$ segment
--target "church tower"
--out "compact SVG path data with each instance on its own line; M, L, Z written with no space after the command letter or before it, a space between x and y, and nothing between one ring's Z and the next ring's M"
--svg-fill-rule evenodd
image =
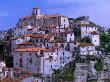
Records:
M40 9L38 8L33 8L32 13L32 15L40 15Z

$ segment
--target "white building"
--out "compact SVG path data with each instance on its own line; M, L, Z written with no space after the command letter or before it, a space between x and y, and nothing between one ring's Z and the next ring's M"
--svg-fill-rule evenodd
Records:
M55 52L51 53L48 54L47 52L47 54L51 56L48 56L48 57L44 59L44 65L43 74L46 75L46 74L51 75L52 74L54 69L58 69L64 67L64 65L70 62L71 61L72 53L68 51L62 50L56 50Z
M6 65L4 61L3 63L1 60L0 65L0 77L3 77L3 68L7 66Z
M83 43L79 44L80 55L83 56L85 56L89 54L90 55L96 55L95 46L91 43Z
M30 76L26 78L24 78L20 81L22 82L43 82L41 78Z
M38 8L33 8L32 11L32 15L30 16L25 16L20 19L19 20L17 24L15 25L18 27L24 27L29 25L39 27L41 28L48 27L51 25L55 25L59 27L60 28L68 28L69 26L69 22L68 17L65 16L60 14L42 14L40 13L40 9ZM40 29L39 30L40 32Z
M44 78L40 76L42 75L35 73L33 73L25 69L19 67L15 67L13 68L14 74L14 78L21 80L19 81L22 82L44 82L43 79Z
M74 37L75 39L74 34L75 33L68 33L67 36L67 42L71 42L74 41Z
M94 32L89 33L92 35L90 35L91 43L92 43L96 46L99 46L100 44L100 37L98 33L94 31Z
M80 29L81 27L81 36L82 38L87 37L89 37L90 33L95 31L96 33L98 31L97 27L92 26L88 24L81 24Z
M12 68L10 68L6 67L6 66L5 62L1 61L0 62L0 78L11 77L13 77L13 72Z
M29 25L28 26L22 27L17 27L12 29L12 31L13 39L14 39L26 34L33 34L31 33L35 32L34 28L36 28ZM36 31L37 32L37 29Z
M62 50L57 50L53 51L53 49L37 48L26 48L22 49L18 49L14 52L13 53L13 57L14 61L13 59L14 63L14 67L21 67L26 69L35 73L41 73L45 75L49 74L50 76L53 72L53 69L58 69L62 67L67 63L70 63L68 62L72 60L71 59L72 53L68 51Z

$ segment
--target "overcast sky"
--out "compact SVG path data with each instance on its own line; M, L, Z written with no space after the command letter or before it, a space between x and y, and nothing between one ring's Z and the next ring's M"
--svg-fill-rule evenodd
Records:
M60 13L65 15L69 17L73 17L74 19L74 17L85 16L90 16L90 19L97 23L98 24L103 26L107 26L110 27L110 0L0 0L0 30L6 30L10 28L14 27L18 19L24 16L27 16L31 14L31 10L33 7L37 7L41 8L41 13Z

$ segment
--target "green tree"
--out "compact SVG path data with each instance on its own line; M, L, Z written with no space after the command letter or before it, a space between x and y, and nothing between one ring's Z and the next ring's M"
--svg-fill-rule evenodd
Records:
M81 43L91 43L91 39L90 41L89 37L84 37L86 38L80 38L77 40Z
M97 72L98 76L98 82L102 81L101 80L100 75L101 75L101 71L103 71L103 63L101 59L98 59L96 65L95 63L95 68Z
M75 28L74 29L74 34L76 38L82 37L81 36L81 29L77 27Z
M95 67L96 71L102 71L103 69L103 61L102 63L101 59L98 59L96 65L95 63Z
M80 63L81 61L81 60L80 56L77 52L75 56L75 61L76 63Z
M100 48L104 49L104 51L109 52L110 52L110 31L103 33L100 34L100 39L101 43Z

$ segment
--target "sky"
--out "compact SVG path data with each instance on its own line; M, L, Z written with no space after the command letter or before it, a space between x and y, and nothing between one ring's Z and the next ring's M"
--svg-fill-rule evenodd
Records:
M110 0L0 0L0 31L7 30L10 28L16 27L15 26L19 18L22 18L20 17L31 15L31 11L33 7L39 7L41 9L41 13L46 13L48 14L53 13L57 13L64 14L64 15L69 17L74 18L81 16L89 16L91 21L93 21L98 24L102 26L109 27L110 27Z

